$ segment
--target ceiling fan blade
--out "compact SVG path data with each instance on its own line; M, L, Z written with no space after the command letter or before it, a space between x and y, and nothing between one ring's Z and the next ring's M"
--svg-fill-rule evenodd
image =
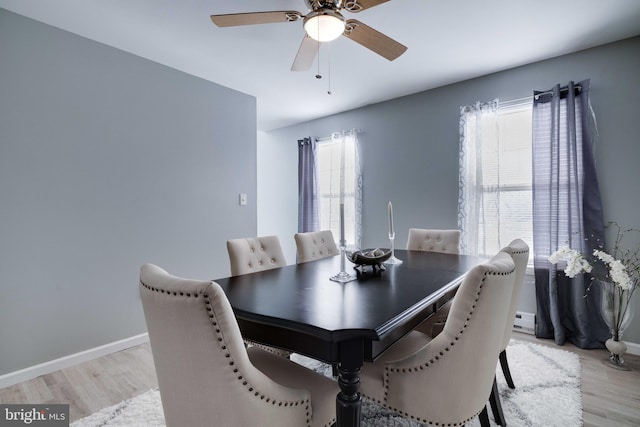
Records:
M300 19L304 16L300 12L294 11L273 11L269 12L238 13L234 14L211 15L212 22L219 27L224 27L259 24L287 22L292 22Z
M343 9L350 11L348 12L356 13L379 5L387 2L391 0L347 0L344 4Z
M391 61L402 55L407 49L407 47L385 35L364 24L359 21L352 19L346 20L346 27L343 35Z
M310 37L305 33L304 37L298 51L291 68L291 71L305 71L309 69L313 63L318 53L320 43Z

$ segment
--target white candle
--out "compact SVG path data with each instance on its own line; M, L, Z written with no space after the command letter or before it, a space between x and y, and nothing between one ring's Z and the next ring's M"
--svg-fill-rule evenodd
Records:
M345 142L344 137L341 140L341 145L340 168L340 203L344 205L345 199Z
M389 236L391 236L394 234L393 223L393 209L392 204L389 200L388 206L389 224Z
M346 244L345 237L344 216L344 203L340 203L340 242L341 246L345 246Z
M341 140L341 146L340 169L340 195L339 199L340 207L340 242L341 246L346 246L344 220L345 188L345 140L343 136Z

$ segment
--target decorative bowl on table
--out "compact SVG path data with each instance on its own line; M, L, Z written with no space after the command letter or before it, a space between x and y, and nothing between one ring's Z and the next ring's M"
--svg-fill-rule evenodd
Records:
M358 250L351 252L347 252L347 259L356 265L353 267L359 272L364 272L364 269L368 266L372 266L372 272L380 271L384 271L385 269L383 262L390 258L392 254L391 249L384 249L377 248L373 249Z

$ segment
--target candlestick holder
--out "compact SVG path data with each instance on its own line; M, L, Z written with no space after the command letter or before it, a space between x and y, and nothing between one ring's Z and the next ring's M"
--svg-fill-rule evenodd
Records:
M346 255L346 251L345 242L342 240L340 248L340 264L341 268L340 272L335 275L330 277L330 280L341 283L345 283L353 281L357 279L357 275L348 273L345 270Z
M390 235L389 236L391 253L391 257L385 261L384 260L383 264L388 265L399 265L403 263L403 261L395 257L394 250L395 231L388 234Z

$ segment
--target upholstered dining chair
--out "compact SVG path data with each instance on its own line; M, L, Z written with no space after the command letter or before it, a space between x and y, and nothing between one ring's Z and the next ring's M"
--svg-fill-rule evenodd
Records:
M330 426L336 422L335 398L339 390L336 382L291 361L255 347L245 348L235 316L222 288L216 282L191 280L173 276L157 266L145 263L141 268L139 288L157 375L163 409L167 426L252 426L265 425L266 421L277 420L278 426Z
M509 254L513 259L515 266L515 277L511 301L509 303L509 309L499 356L500 365L508 386L513 389L515 385L512 378L508 363L506 350L512 336L513 326L518 305L520 298L529 257L529 246L522 239L515 239L500 251ZM451 303L447 303L436 314L419 326L416 329L434 338L441 330L441 326L446 319L451 308ZM496 421L499 425L506 425L506 421L502 409L502 407L496 383L495 383L490 397L490 401L493 414Z
M512 336L514 321L522 289L529 257L529 246L522 239L515 239L507 246L500 251L510 254L516 266L516 273L513 293L511 301L500 354L500 363L507 383L510 388L515 388L508 365L506 349Z
M409 232L407 244L407 250L412 250L456 254L460 254L460 238L461 234L460 230L454 229L433 229L411 228ZM417 330L431 336L435 336L443 327L446 314L450 307L450 302L438 308L438 312L433 315L424 322L416 327ZM456 291L450 292L449 298L452 298Z
M522 239L515 239L500 251L510 254L515 264L515 277L512 296L509 307L502 343L500 349L499 357L500 365L508 387L514 390L515 386L512 378L508 363L506 350L512 336L514 322L517 309L520 298L529 257L529 246ZM500 425L505 426L506 424L496 384L493 389L490 401L494 417Z
M320 259L328 258L334 256L339 255L339 250L336 244L331 230L323 230L314 232L295 233L294 238L297 249L297 262L302 263ZM334 377L338 375L337 364L332 366Z
M409 232L406 250L412 250L459 254L460 231L456 229L450 230L411 228Z
M339 255L339 251L334 239L332 232L329 229L315 232L295 233L294 238L297 249L297 262L302 263L314 260L326 258Z
M508 254L500 252L489 262L472 268L465 277L454 298L451 309L442 332L433 339L417 331L412 331L374 361L363 366L360 376L361 384L361 393L396 413L420 422L440 426L461 426L479 414L482 427L490 425L486 405L491 392L506 320L512 295L515 268L513 260Z
M234 276L286 266L286 260L278 237L274 235L261 237L232 239L227 241L227 248L230 261L231 275Z
M227 241L227 249L230 262L231 275L235 276L277 268L286 266L286 260L278 237L274 235L251 238L246 238L232 239ZM257 346L263 349L284 357L289 357L292 352L261 344L248 340L244 340L248 345Z

